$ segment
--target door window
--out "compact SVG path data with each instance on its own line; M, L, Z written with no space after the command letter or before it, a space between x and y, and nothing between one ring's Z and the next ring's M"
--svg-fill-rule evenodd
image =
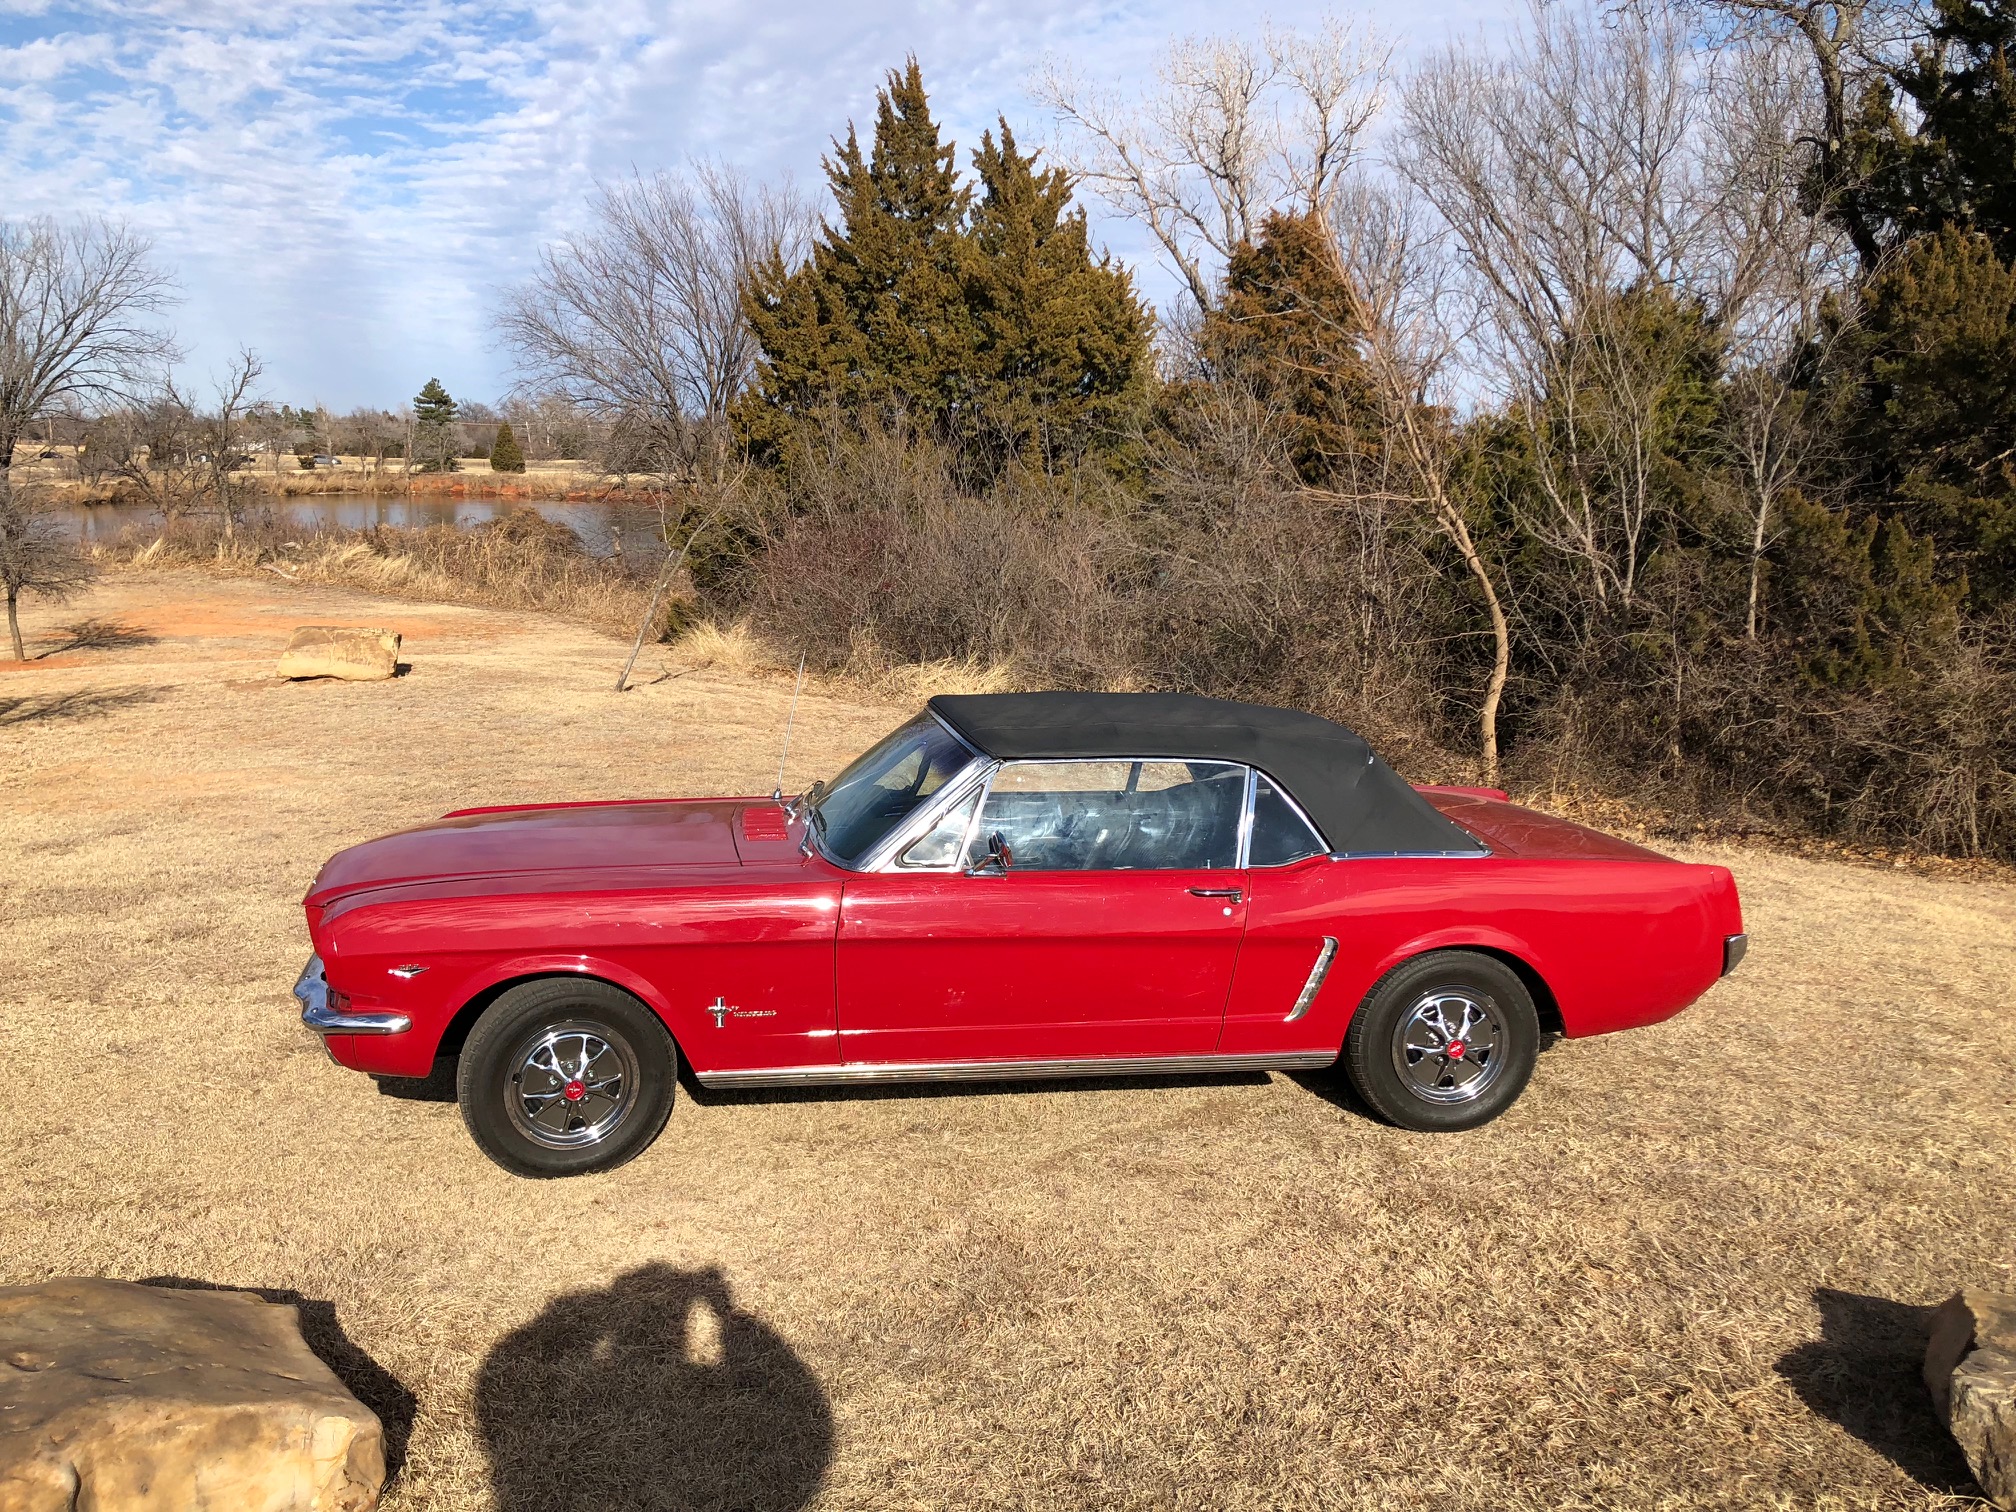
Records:
M999 833L1012 854L1013 871L1152 870L1197 870L1237 867L1247 768L1234 763L1155 760L1010 762L997 770L973 837L974 856L984 852L989 836Z
M1326 847L1297 808L1288 800L1264 773L1256 773L1253 823L1248 864L1253 867L1277 866L1325 852Z
M928 831L906 847L897 858L896 865L903 869L949 869L956 865L964 853L975 810L982 796L977 785L970 796L955 803Z

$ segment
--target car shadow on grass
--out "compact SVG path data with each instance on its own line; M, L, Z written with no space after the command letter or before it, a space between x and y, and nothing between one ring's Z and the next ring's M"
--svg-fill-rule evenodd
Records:
M1821 1338L1792 1348L1775 1365L1809 1409L1834 1422L1862 1442L1884 1455L1926 1489L1950 1495L1966 1494L1975 1484L1957 1444L1935 1414L1921 1374L1933 1308L1821 1287L1813 1294L1820 1313Z
M296 1308L304 1341L348 1390L377 1415L383 1430L388 1487L396 1478L405 1461L418 1403L413 1393L350 1338L340 1324L333 1303L306 1297L292 1289L228 1286L180 1276L167 1275L142 1278L141 1284L167 1289L244 1292L273 1303L289 1304Z
M933 1081L816 1085L774 1088L708 1088L700 1084L682 1058L679 1077L681 1093L700 1107L731 1106L771 1102L798 1103L899 1100L939 1097L1012 1096L1068 1090L1091 1091L1186 1087L1253 1087L1267 1084L1268 1073L1253 1071L1140 1076L1096 1076L987 1081ZM441 1103L457 1102L456 1059L443 1057L424 1078L375 1076L379 1095L396 1100Z
M834 1428L831 1406L816 1375L774 1329L737 1307L721 1271L651 1264L621 1275L607 1287L555 1297L534 1319L498 1341L478 1371L474 1399L479 1435L490 1461L495 1512L612 1512L632 1508L716 1508L752 1512L796 1512L818 1495L833 1456Z
M424 1077L402 1077L379 1075L373 1076L379 1095L397 1100L442 1103L455 1103L458 1099L456 1079L458 1062L453 1056L436 1059L428 1075Z

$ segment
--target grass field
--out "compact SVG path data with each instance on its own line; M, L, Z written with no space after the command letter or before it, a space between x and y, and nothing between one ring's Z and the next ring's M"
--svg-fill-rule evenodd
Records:
M2016 1080L2009 1065L2016 889L1736 850L1701 851L1737 871L1755 943L1741 973L1669 1025L1555 1048L1509 1116L1470 1136L1411 1136L1369 1121L1326 1076L886 1091L684 1095L657 1147L608 1177L528 1184L487 1164L434 1088L387 1088L331 1065L298 1025L287 990L308 948L296 903L323 857L341 845L469 803L768 789L791 683L647 652L634 692L610 694L620 643L560 622L259 580L162 573L117 576L68 609L29 608L31 653L63 644L60 626L96 616L94 644L0 667L0 1040L10 1128L0 1166L0 1284L72 1272L253 1288L302 1299L315 1342L388 1421L400 1465L388 1508L592 1512L607 1508L1922 1508L1973 1505L1971 1482L1916 1381L1924 1309L1961 1285L2016 1285ZM336 621L401 629L411 674L383 685L279 684L268 674L288 629ZM900 712L816 687L800 707L791 780L828 774Z

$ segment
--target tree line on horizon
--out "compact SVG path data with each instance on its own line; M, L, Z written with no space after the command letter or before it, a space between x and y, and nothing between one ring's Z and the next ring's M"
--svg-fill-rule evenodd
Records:
M1304 706L1356 725L1417 774L1611 793L1709 817L1972 854L2016 855L2016 172L2010 0L1936 0L1929 12L1876 0L1646 0L1601 9L1537 8L1502 43L1454 42L1398 77L1378 41L1352 24L1172 44L1151 82L1122 96L1051 68L1036 81L1058 139L1037 153L1001 118L963 159L939 129L916 61L886 76L869 129L845 128L824 163L828 208L708 162L600 186L582 230L550 247L498 316L530 394L577 418L595 465L658 489L692 613L745 618L829 667L945 659L1011 663L1028 684L1179 689ZM1130 271L1093 245L1082 195L1137 225L1171 274L1175 297L1151 309Z

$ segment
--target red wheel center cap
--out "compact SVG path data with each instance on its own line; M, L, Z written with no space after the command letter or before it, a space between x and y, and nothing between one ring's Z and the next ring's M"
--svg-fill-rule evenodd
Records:
M1450 1042L1446 1048L1446 1052L1451 1059L1459 1060L1464 1058L1467 1048L1465 1042L1459 1039Z
M563 1097L570 1102L577 1102L585 1096L586 1088L584 1083L579 1080L572 1080L567 1083L563 1089Z

